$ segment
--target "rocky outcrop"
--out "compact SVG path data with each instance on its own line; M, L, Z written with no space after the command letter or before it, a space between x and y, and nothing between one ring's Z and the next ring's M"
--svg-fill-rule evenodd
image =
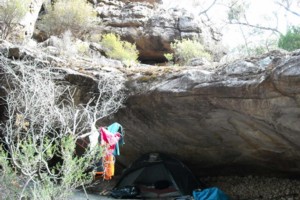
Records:
M128 97L124 107L113 116L100 122L106 125L118 120L126 130L125 145L121 147L121 156L117 156L117 162L123 166L127 166L143 153L158 151L170 154L186 163L196 175L260 174L269 175L285 175L300 176L300 125L299 121L300 111L300 53L287 54L279 52L273 52L258 58L254 58L242 60L214 68L210 68L206 66L196 67L169 67L141 66L137 68L129 69L120 68L116 69L110 68L100 65L94 68L85 60L76 60L73 64L78 66L64 65L71 69L65 69L53 68L61 71L61 77L57 77L62 83L67 84L76 89L75 102L86 102L95 91L95 85L94 78L100 70L110 71L114 73L123 71L128 77L127 86ZM52 59L51 63L57 66L62 65L64 61ZM39 53L40 57L36 58L36 62L42 62L44 53ZM31 59L35 59L31 51Z
M143 153L157 151L168 153L184 161L197 175L236 174L263 173L267 175L274 173L279 174L300 175L300 125L299 121L300 111L300 55L287 56L282 54L273 54L262 57L258 59L242 60L223 66L215 70L208 71L195 67L164 76L147 82L140 82L141 78L133 79L128 84L131 91L136 92L127 99L126 107L118 112L112 120L122 123L126 131L125 145L121 150L121 156L116 159L125 165L127 165Z
M29 6L28 12L25 16L21 23L24 27L25 34L25 38L28 39L32 37L34 30L36 22L39 16L40 11L42 6L45 1L43 0L32 0Z
M15 41L19 41L20 43L25 42L32 37L35 27L36 22L37 20L42 6L45 1L43 0L32 0L28 2L28 7L26 2L25 5L27 6L26 8L26 12L24 16L19 23L15 28L12 33L10 33L11 40Z
M160 0L97 0L99 1L91 0L89 1L95 5L93 6L101 19L101 25L94 30L95 33L100 32L100 33L111 32L119 34L125 40L135 43L139 51L139 59L143 62L150 62L154 63L167 61L163 54L172 52L170 45L175 39L192 38L200 38L207 50L212 53L215 61L220 59L224 54L224 49L220 46L221 35L214 27L213 25L203 19L196 17L191 13L183 9L167 9L162 8ZM25 39L33 37L39 42L46 40L48 36L42 31L36 29L33 36L33 31L38 15L43 9L43 0L38 0L31 3L27 13L22 22L22 26L21 35L24 31Z
M217 47L222 36L208 24L204 24L202 20L193 16L193 14L183 9L170 9L166 10L161 8L159 4L151 3L147 1L137 2L125 1L114 1L102 0L96 5L96 9L103 22L103 30L106 32L114 32L122 36L122 38L135 43L140 53L140 60L145 62L149 61L156 62L166 61L164 54L165 53L171 52L170 43L177 39L198 37L196 38L201 38L208 50L211 48L218 49L214 47ZM214 53L216 59L221 56L222 52L220 51Z

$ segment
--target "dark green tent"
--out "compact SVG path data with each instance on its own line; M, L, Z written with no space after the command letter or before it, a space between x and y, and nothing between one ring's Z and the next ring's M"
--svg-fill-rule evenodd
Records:
M122 190L122 188L130 187L134 186L138 192L136 197L147 198L157 198L176 197L188 195L192 195L192 191L195 189L202 188L201 184L195 177L192 173L183 163L178 160L171 157L165 154L157 153L149 153L142 156L133 163L129 168L125 170L115 188L114 187L114 191Z

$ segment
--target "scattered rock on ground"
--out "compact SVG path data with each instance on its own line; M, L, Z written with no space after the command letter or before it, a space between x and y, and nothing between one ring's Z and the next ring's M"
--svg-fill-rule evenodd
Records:
M222 176L218 177L208 177L200 179L208 186L211 187L217 187L224 191L227 194L234 200L244 200L249 199L254 200L269 200L267 199L274 200L276 199L281 200L296 200L300 199L300 180L296 180L284 178L269 177L251 176L240 177L238 176Z

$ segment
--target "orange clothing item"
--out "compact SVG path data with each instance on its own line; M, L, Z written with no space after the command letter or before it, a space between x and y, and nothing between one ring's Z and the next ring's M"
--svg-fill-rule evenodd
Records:
M114 163L115 165L115 159L113 155L111 154L112 155L108 155L105 157L104 166L104 179L107 180L111 180L112 178L113 175L114 177L115 168Z
M103 176L103 179L106 180L111 180L114 175L115 171L115 165L114 167L115 161L115 159L113 155L111 154L112 155L108 155L104 157L104 161L102 163L104 167L104 171L100 171L96 172L96 176L99 175Z

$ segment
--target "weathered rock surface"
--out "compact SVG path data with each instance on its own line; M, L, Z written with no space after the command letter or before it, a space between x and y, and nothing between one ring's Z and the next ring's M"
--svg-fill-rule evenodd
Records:
M45 1L43 0L34 0L29 3L25 9L26 9L26 12L24 16L14 29L12 31L9 36L12 41L18 41L21 43L25 41L26 41L32 37L37 19L42 6Z
M221 34L215 29L213 25L203 19L196 17L189 11L182 9L167 9L162 8L160 0L97 0L90 0L94 5L96 11L101 19L101 24L94 32L100 31L101 35L105 32L111 32L119 34L125 40L135 43L140 53L139 60L146 62L165 62L164 53L169 53L172 51L170 45L175 39L192 38L199 38L204 44L205 48L213 54L214 60L219 60L224 54L224 49L220 46ZM27 14L22 22L22 31L27 39L33 37L39 42L46 41L47 37L43 31L36 30L33 36L33 30L40 10L42 10L43 1L39 0L31 4Z
M100 124L107 124L117 121L123 125L126 131L125 140L126 144L121 148L121 156L117 157L118 163L124 166L128 165L143 153L158 151L170 154L180 159L185 163L198 175L257 174L272 175L285 175L300 176L300 170L300 86L300 53L288 54L275 52L258 58L242 60L212 69L206 66L196 67L156 67L142 66L138 68L126 70L121 68L115 69L101 66L92 69L92 64L82 60L77 60L73 69L61 69L61 77L56 77L62 82L76 88L75 102L86 102L95 90L94 76L101 70L116 72L124 71L128 77L127 85L129 96L123 109ZM51 62L58 66L65 62L54 58ZM44 53L39 53L35 60L42 63Z
M146 1L137 2L125 1L116 1L102 0L96 5L96 9L103 22L103 30L107 32L114 32L120 35L124 39L136 43L138 49L140 53L140 60L145 61L151 61L155 62L166 61L164 54L171 51L170 43L177 39L198 37L202 39L208 49L211 48L217 49L216 47L221 39L221 35L209 25L204 23L201 19L194 17L193 14L183 9L170 9L166 10L160 7L160 5ZM222 51L215 53L216 58L222 54Z
M223 66L215 71L206 71L199 68L192 68L163 77L159 78L155 82L142 83L134 79L128 83L130 91L139 91L130 96L126 103L126 107L118 112L111 121L117 121L124 125L126 132L125 145L121 150L122 155L116 159L126 165L143 153L157 151L171 154L186 162L198 175L235 174L259 173L270 174L274 173L300 175L300 80L300 56L273 55L246 61L239 61Z

